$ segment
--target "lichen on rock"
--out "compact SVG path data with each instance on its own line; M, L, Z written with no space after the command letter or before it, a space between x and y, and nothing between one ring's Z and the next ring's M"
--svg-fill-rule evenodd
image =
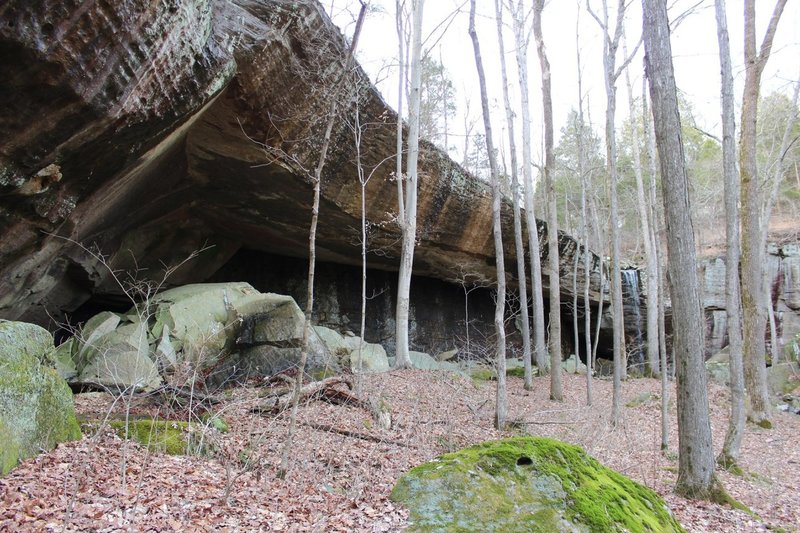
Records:
M0 475L4 475L20 461L52 448L60 442L79 439L81 434L75 415L72 393L66 383L50 365L54 349L52 336L41 327L25 323L0 320Z
M392 493L392 499L409 506L412 531L523 531L610 532L619 531L642 532L680 532L685 531L673 517L662 499L653 491L602 465L578 447L547 438L520 437L482 443L454 453L447 454L413 469L399 480Z

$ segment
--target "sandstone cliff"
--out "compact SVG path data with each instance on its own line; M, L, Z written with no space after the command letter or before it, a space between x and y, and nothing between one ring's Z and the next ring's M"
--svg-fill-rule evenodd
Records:
M311 196L307 173L314 165L331 88L342 75L344 40L317 2L254 0L131 3L67 0L12 0L0 6L0 62L4 76L0 90L0 316L46 324L98 294L122 295L112 272L160 280L165 265L176 265L194 250L205 250L170 276L170 285L207 280L241 248L300 258L305 255ZM396 117L359 69L347 74L344 113L337 122L324 177L317 252L321 261L344 264L359 263L356 233L361 213L350 122L357 108L365 128L361 149L364 168L373 173L366 190L372 266L393 271L399 251L398 230L393 222L397 188L392 176ZM489 189L429 144L422 149L416 274L451 280L464 270L491 278L494 269ZM559 236L564 276L572 270L577 246L573 238ZM511 253L510 210L505 210L507 253ZM107 265L76 243L103 254ZM597 277L593 275L592 298L598 297ZM539 230L546 239L546 227L540 222ZM566 295L572 283L561 283Z

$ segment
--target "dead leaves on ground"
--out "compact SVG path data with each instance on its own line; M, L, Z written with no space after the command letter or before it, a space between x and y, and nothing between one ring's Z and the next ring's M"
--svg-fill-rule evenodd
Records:
M647 402L625 410L625 424L615 429L609 425L611 383L595 379L595 403L585 408L583 377L564 375L565 403L557 404L548 399L548 378L536 378L533 392L524 390L520 379L509 379L510 420L548 420L546 425L523 424L505 434L492 429L493 383L476 386L470 380L442 372L404 371L364 377L364 397L385 399L393 408L392 430L378 427L365 406L347 407L309 398L301 404L291 468L285 481L275 478L289 418L283 413L264 415L250 412L264 399L259 387L235 389L210 409L227 420L229 433L209 433L215 452L209 457L190 457L150 454L143 448L107 432L62 445L51 452L25 462L0 480L0 531L398 531L406 524L407 513L389 500L389 494L398 477L407 470L438 455L479 441L527 432L577 443L600 461L656 489L666 500L688 531L766 531L768 526L795 532L800 521L800 449L796 446L800 417L776 413L776 429L766 431L750 427L745 435L742 465L749 474L742 478L719 472L727 491L754 510L758 518L710 503L684 500L671 493L677 464L673 455L660 453L659 402ZM726 390L712 386L711 397L715 446L720 446L727 424ZM76 397L78 411L85 419L101 420L113 404L110 397L96 394ZM624 383L624 402L648 393L656 397L660 393L657 381L641 379ZM129 406L134 416L165 416L164 408L142 399ZM670 449L678 449L673 404ZM119 402L113 409L128 407Z

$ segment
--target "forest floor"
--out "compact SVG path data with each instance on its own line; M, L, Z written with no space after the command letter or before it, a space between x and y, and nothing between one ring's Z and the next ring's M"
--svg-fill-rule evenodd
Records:
M520 378L508 378L509 418L518 422L515 431L501 433L493 429L495 382L477 382L454 373L406 370L363 377L364 394L389 402L393 413L392 430L376 429L367 410L315 401L301 405L288 476L280 480L276 475L288 425L288 414L255 414L250 409L262 401L263 388L254 386L232 389L224 402L213 407L231 427L228 433L209 432L206 438L217 448L211 456L173 456L150 452L103 429L27 461L0 480L0 531L398 531L407 524L407 512L389 499L390 490L404 472L439 455L484 440L523 434L552 437L582 446L599 461L660 492L688 532L800 531L800 416L775 412L775 429L768 430L747 426L742 449L743 477L717 470L728 493L751 509L754 515L715 504L684 499L672 493L677 473L674 387L670 392L670 432L669 453L660 452L660 383L652 379L630 379L623 384L624 423L614 429L610 424L611 381L594 378L594 405L586 408L585 376L564 375L565 402L548 400L549 378L536 378L533 391L525 391ZM120 413L129 405L133 416L165 414L164 408L145 398L113 405L109 394L76 395L76 407L82 420L101 421L111 410ZM709 386L715 452L721 445L728 422L728 390L713 384Z

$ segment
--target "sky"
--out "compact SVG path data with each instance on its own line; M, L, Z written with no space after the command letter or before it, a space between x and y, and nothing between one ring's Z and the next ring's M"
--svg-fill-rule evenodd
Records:
M596 130L602 135L606 100L602 67L602 35L599 26L586 10L586 0L550 0L543 11L543 34L551 67L556 142L569 110L577 107L577 50L580 46L585 107ZM695 7L673 30L671 38L677 85L694 108L696 121L702 129L716 135L721 133L719 114L719 67L714 0L671 0L669 14L673 22L690 8ZM466 0L426 0L423 20L424 48L445 66L458 92L456 118L450 123L452 154L459 160L463 148L464 118L468 113L482 131L478 82L471 40L467 32L469 4ZM358 59L389 104L397 108L397 41L394 0L371 0L373 8L366 20L359 46ZM779 25L771 57L762 78L762 95L780 90L790 94L791 83L800 77L800 1L790 0ZM476 26L485 67L495 137L506 136L494 0L477 0ZM728 0L727 5L736 98L740 101L744 79L743 54L743 0ZM531 38L528 72L534 130L533 147L541 146L541 115L540 70L535 45ZM346 35L352 34L358 2L354 0L323 0L323 4ZM519 94L510 17L505 12L505 46L511 100L519 117ZM641 37L641 3L633 0L626 11L625 34L630 49ZM757 0L757 44L760 44L774 5L773 0ZM635 97L642 94L643 53L641 47L629 65ZM624 75L617 82L617 125L628 115L627 92ZM602 0L589 0L592 9L601 16ZM609 0L610 18L613 26L616 2ZM623 61L623 52L620 46L617 65ZM452 20L443 33L443 21Z

